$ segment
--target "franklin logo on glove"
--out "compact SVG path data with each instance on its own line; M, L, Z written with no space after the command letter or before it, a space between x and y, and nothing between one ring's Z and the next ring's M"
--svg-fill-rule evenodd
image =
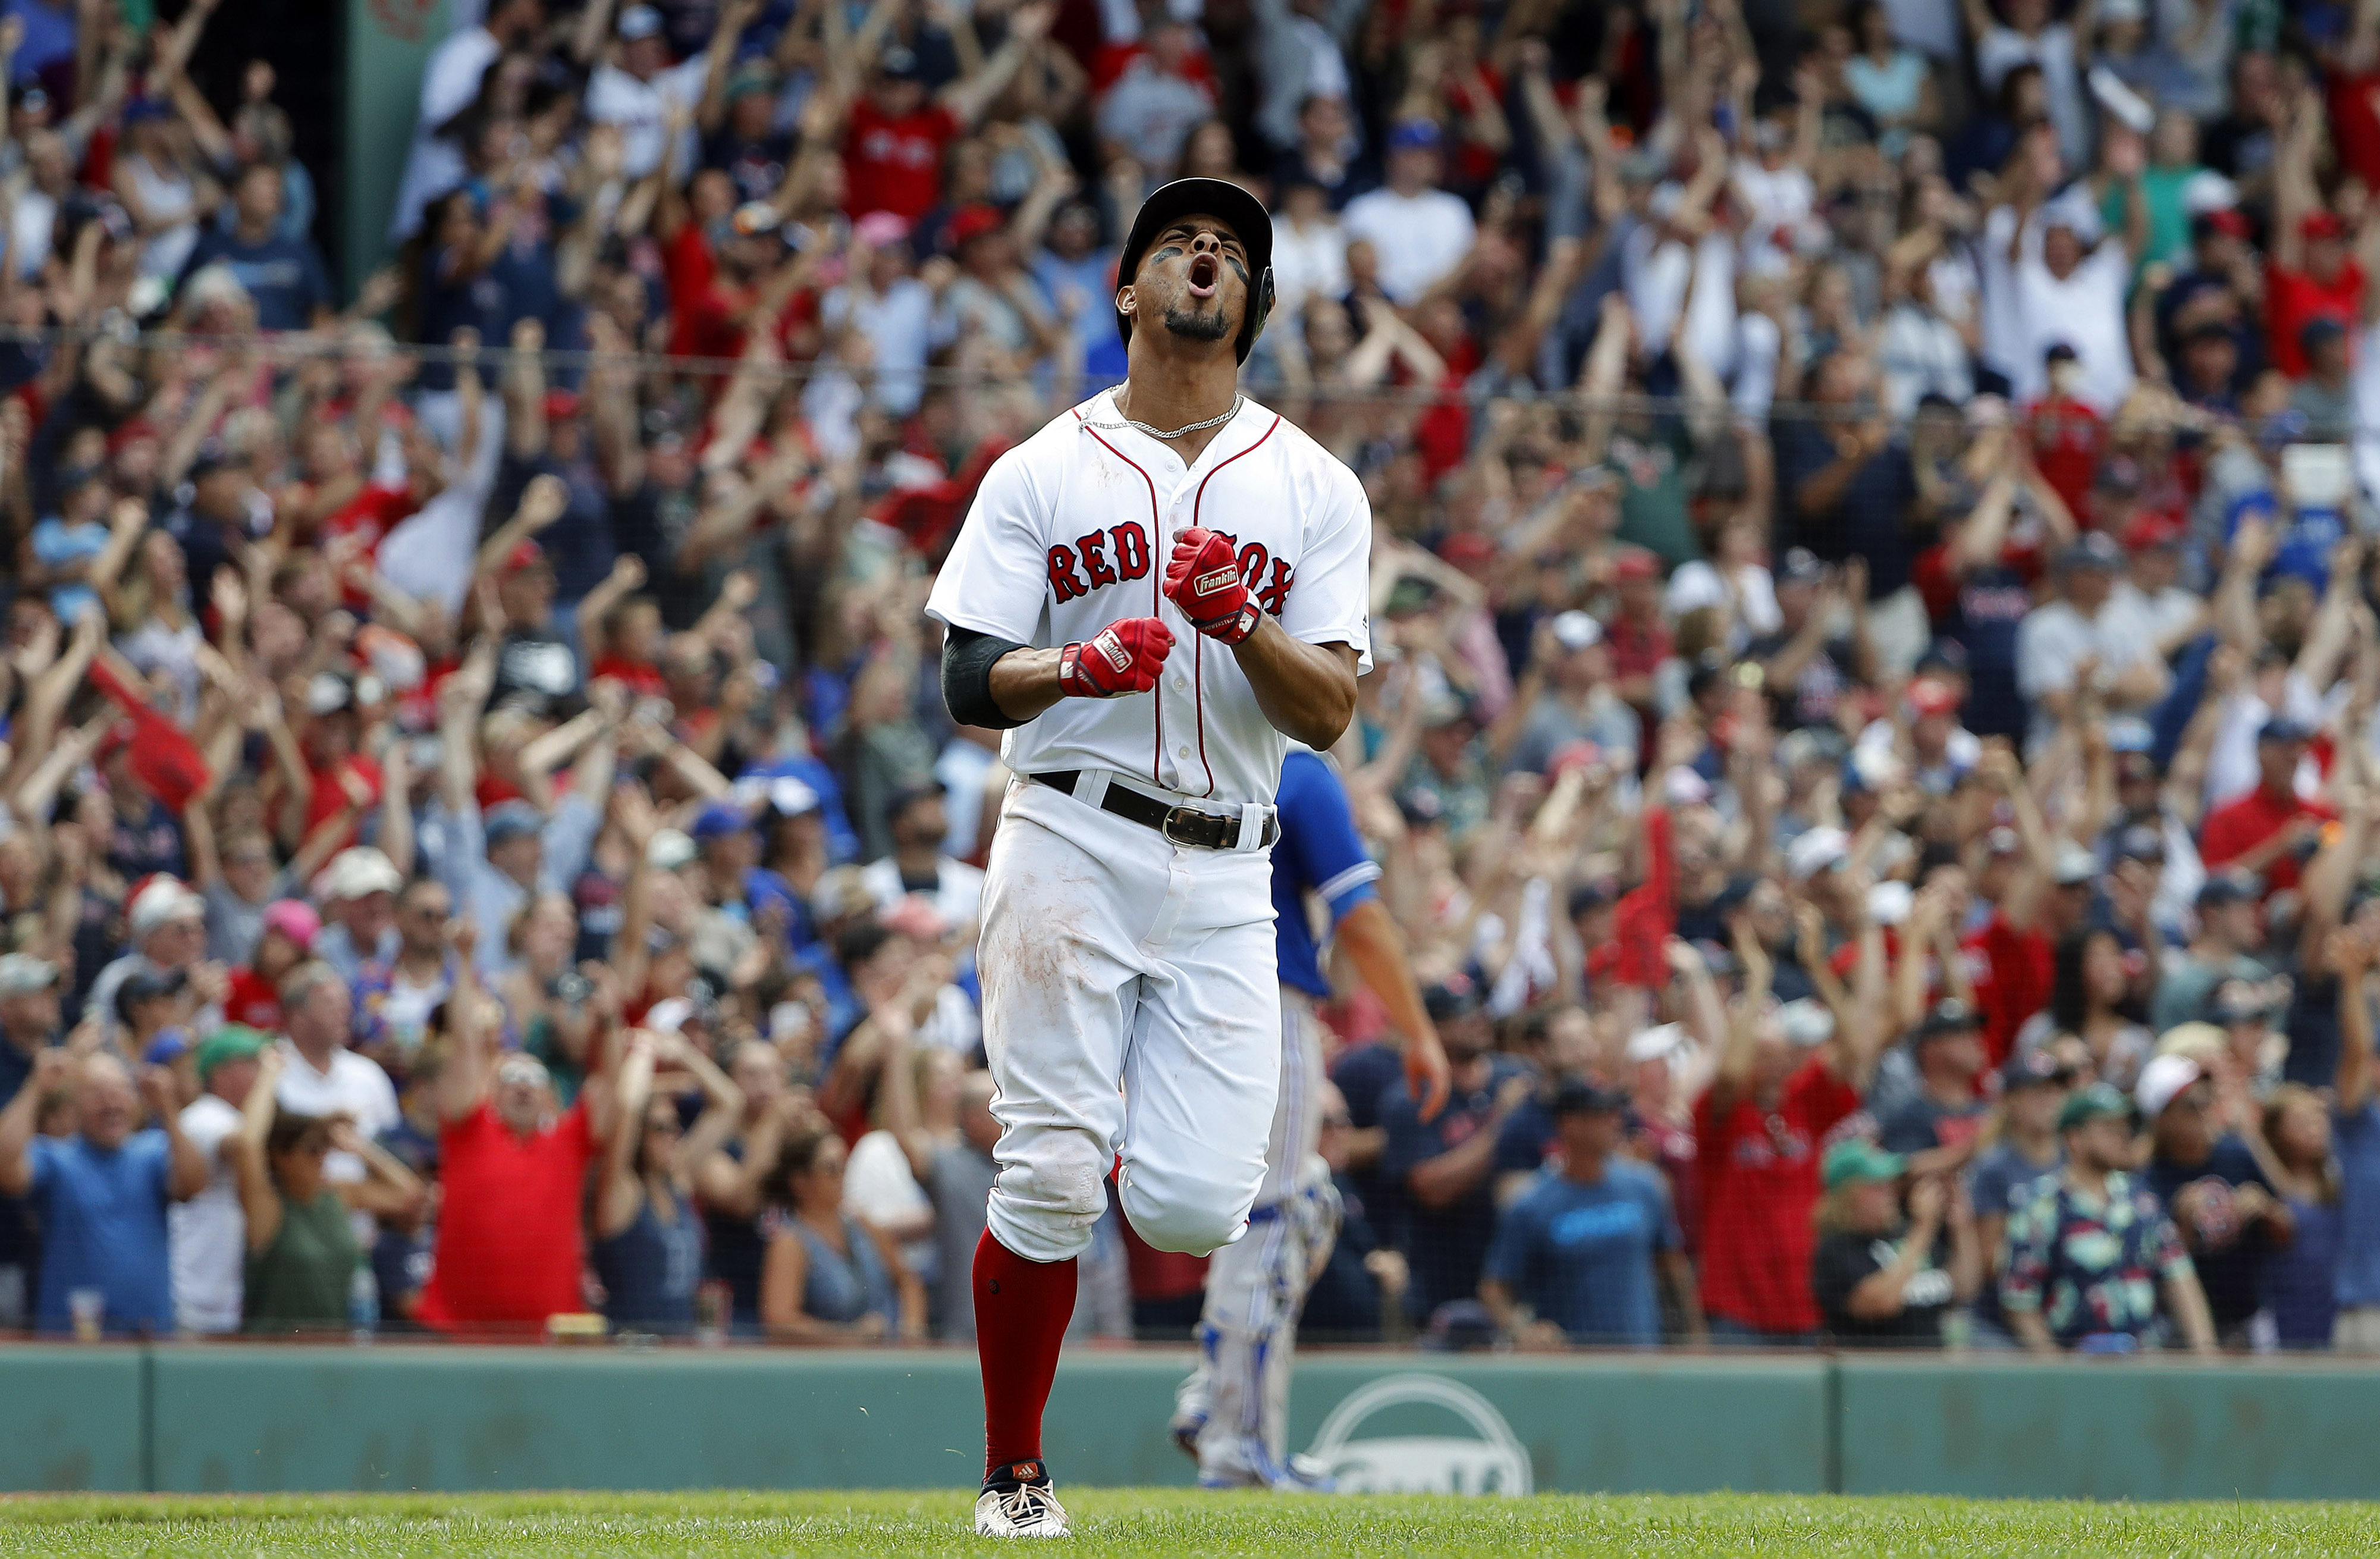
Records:
M1230 646L1243 643L1256 629L1262 612L1242 578L1241 564L1232 538L1194 525L1178 534L1165 575L1163 594L1180 609L1196 631Z

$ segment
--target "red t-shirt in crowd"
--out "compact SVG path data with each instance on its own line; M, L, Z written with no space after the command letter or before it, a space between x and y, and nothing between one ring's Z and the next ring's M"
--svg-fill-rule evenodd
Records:
M940 176L944 151L963 131L963 126L946 108L931 103L898 119L886 116L864 95L853 107L844 149L850 216L856 218L882 210L916 222L931 209L940 198Z
M2090 499L2107 437L2104 420L2089 407L2070 397L2052 396L2036 402L2026 411L2026 430L2036 464L2044 478L2081 522L2089 522Z
M2028 1018L2048 1006L2054 978L2054 950L2048 937L2038 930L2020 929L2009 921L2004 911L1996 911L1985 928L1963 943L1971 959L1970 973L1977 1005L1984 1021L1984 1037L1991 1066L1997 1069L2011 1051L2016 1034Z
M275 986L249 967L239 967L231 972L223 1010L226 1023L247 1026L265 1033L277 1033L281 1028L282 1009Z
M1743 1095L1720 1116L1707 1090L1696 1103L1694 1123L1701 1182L1704 1306L1708 1314L1763 1333L1797 1334L1815 1331L1821 1320L1811 1288L1815 1208L1821 1193L1820 1163L1825 1138L1832 1128L1861 1107L1860 1094L1815 1056L1789 1077L1775 1109L1765 1112Z
M418 1320L442 1331L540 1330L552 1314L578 1312L585 1307L580 1284L583 1256L581 1216L586 1171L597 1150L582 1099L552 1127L522 1139L505 1126L487 1102L462 1120L446 1124L441 1138L443 1200L437 1231L433 1272L419 1298Z
M2353 75L2332 71L2326 80L2330 139L2342 166L2361 178L2368 188L2380 188L2380 111L2375 111L2374 92L2380 92L2380 70Z
M2261 786L2210 813L2204 822L2201 851L2204 863L2209 871L2220 868L2258 846L2301 814L2328 821L2337 814L2320 803L2309 801L2292 792L2283 798L2274 798ZM2264 872L2267 894L2294 888L2299 882L2302 862L2294 855L2284 853L2273 860Z
M346 791L340 782L337 768L329 766L314 769L306 821L306 830L309 834L318 826L338 814L347 804ZM362 754L350 755L341 766L359 779L370 795L370 805L377 805L384 790L382 773L376 761ZM351 823L336 846L341 850L359 842L360 822Z
M2350 258L2331 284L2325 286L2310 275L2271 262L2266 268L2266 299L2270 360L2274 368L2293 378L2304 376L2308 367L2298 338L2303 326L2319 317L2337 321L2352 336L2359 327L2365 279L2360 266Z

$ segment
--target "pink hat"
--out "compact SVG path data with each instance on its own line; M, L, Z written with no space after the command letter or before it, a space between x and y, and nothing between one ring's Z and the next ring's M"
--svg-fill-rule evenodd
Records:
M269 904L262 915L262 930L279 933L297 944L300 950L310 952L322 926L321 917L312 907L299 900L284 899Z
M910 226L908 220L895 213L877 210L862 217L854 225L854 234L872 249L881 249L904 240L909 236Z

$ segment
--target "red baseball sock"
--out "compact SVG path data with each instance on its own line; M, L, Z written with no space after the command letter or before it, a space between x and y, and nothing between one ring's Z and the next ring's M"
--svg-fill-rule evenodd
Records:
M1013 1461L1040 1459L1042 1418L1057 1365L1062 1340L1076 1300L1077 1261L1072 1258L1057 1262L1034 1262L1009 1251L987 1229L979 1240L971 1268L980 1365L985 1396L987 1473Z

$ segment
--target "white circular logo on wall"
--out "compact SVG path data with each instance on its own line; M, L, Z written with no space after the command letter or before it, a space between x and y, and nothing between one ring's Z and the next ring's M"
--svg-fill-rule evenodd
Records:
M1500 1412L1477 1392L1452 1380L1434 1374L1404 1373L1371 1382L1346 1397L1327 1418L1306 1455L1329 1471L1342 1492L1415 1492L1514 1496L1529 1495L1533 1482L1530 1457ZM1477 1437L1416 1435L1357 1438L1354 1433L1366 1420L1386 1409L1410 1404L1443 1407L1463 1419Z

